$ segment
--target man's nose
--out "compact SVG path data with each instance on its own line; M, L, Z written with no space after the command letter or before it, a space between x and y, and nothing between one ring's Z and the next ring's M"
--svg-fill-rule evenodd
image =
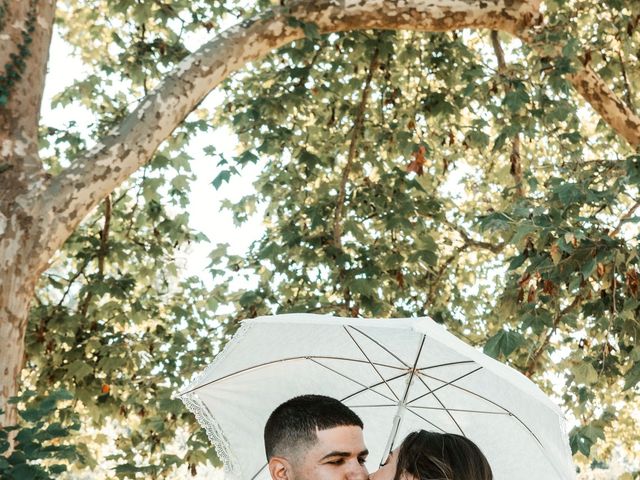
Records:
M348 472L345 480L368 480L369 476L366 467L358 462L356 462L355 465L352 465Z

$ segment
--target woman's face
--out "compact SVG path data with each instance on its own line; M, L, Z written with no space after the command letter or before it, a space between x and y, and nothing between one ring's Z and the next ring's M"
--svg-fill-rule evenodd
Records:
M397 466L397 460L398 448L390 453L385 463L381 465L377 471L370 475L369 480L394 480Z
M398 448L389 455L386 461L377 471L370 475L369 480L393 480L395 477L397 468L397 464ZM415 480L413 476L405 474L401 476L401 480Z

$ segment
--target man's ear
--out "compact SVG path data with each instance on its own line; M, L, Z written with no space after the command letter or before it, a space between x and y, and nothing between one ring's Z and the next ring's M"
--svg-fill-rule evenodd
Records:
M295 480L290 463L284 458L275 456L270 459L268 463L268 467L272 480Z

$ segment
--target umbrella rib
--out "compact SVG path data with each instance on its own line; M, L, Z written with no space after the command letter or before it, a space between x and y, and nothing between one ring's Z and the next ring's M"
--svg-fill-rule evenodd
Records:
M482 367L478 367L477 369L468 372L463 375L448 382L446 382L435 377L430 376L421 372L420 373L425 376L439 381L443 382L444 384L437 387L433 390L429 392L419 396L409 401L407 405L409 405L416 401L437 391L449 385L453 385L457 381L470 375L482 369Z
M314 358L337 360L368 364L373 362L357 359L353 359L344 357L324 356L297 356L295 357L289 357L262 363L236 371L210 381L186 391L180 393L178 396L182 396L209 385L216 383L234 376L274 364L282 362ZM401 368L384 364L376 363L374 364L380 366L387 368L399 369Z
M374 391L372 387L368 387L364 384L336 370L330 367L319 362L313 358L309 357L309 360L324 368L328 369L328 370L349 380L359 385L365 389L377 394L388 400L392 402L395 400L375 390Z
M408 409L406 410L415 415L427 423L444 433L448 433L446 431L434 423L427 419L421 415L415 412L410 408L406 408Z
M544 449L544 447L542 443L530 428L515 414L508 409L493 401L477 393L455 384L453 383L483 368L481 367L468 373L449 382L446 382L435 390L451 385L454 387L484 400L505 411L510 416L516 419L533 437L538 443L540 447ZM445 382L438 378L422 373L421 374L441 382ZM410 402L410 403L416 400L423 397L418 397Z
M413 379L417 372L417 366L424 344L426 340L426 335L422 335L421 343L416 356L413 367L411 370L411 375L409 379L404 393L402 402L405 404L408 397L410 387L411 387Z
M328 356L322 356L314 355L312 356L306 356L305 358L327 359L330 360L339 360L366 364L371 363L364 360L344 357ZM391 365L385 364L379 362L370 362L375 365L382 367L398 370L404 371L404 368Z
M447 413L458 429L460 431L461 435L466 437L466 435L448 408L444 404L431 388L425 382L419 374L418 378L420 381L434 397L437 401Z
M474 413L492 415L498 415L511 416L506 412L497 412L478 410L464 409L448 408L444 408L424 406L418 406L417 405L410 407L412 408L441 411L445 410L450 411L469 413Z
M367 387L363 385L366 388L364 388L353 393L341 399L340 398L341 403L367 390L378 386L383 384L384 380ZM409 372L405 372L401 374L387 379L386 380L387 382L392 381L407 375L409 374Z
M390 350L373 338L364 332L357 328L352 326L348 327L358 332L377 345L390 355L394 357L394 358L408 369L409 368L410 368L408 364L407 364Z
M374 364L369 358L363 349L355 339L346 327L343 327L346 332L361 352L372 367L387 387L398 402L400 402L400 400L396 394L378 370Z
M441 367L448 366L463 364L475 363L475 362L471 360L468 360L464 361L459 361L446 363L424 367L417 369L420 371Z
M268 463L265 463L251 478L251 480L255 480L258 476L268 465Z

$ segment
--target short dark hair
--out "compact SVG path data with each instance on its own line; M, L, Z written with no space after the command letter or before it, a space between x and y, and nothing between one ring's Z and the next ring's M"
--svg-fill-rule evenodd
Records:
M446 480L450 479L471 480L493 480L492 470L486 458L477 445L467 438L462 436L450 433L438 433L421 430L409 434L399 447L396 472L394 480L398 480L405 474L412 475L416 480L437 479Z
M291 399L283 403L272 412L266 423L264 431L264 439L266 454L268 460L275 456L282 456L291 455L293 451L303 447L310 448L317 440L316 430L325 430L341 426L357 426L363 429L363 423L359 416L337 399L321 395L303 395Z

